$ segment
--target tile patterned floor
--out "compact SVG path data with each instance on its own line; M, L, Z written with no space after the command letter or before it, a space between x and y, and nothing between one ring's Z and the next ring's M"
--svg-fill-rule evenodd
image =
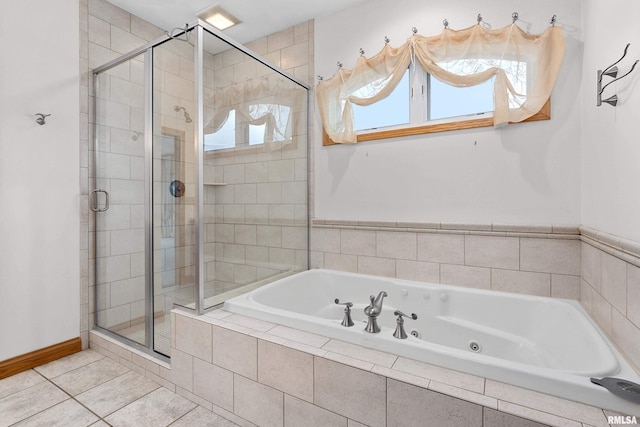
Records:
M81 352L5 379L0 380L0 427L16 426L77 427L87 426L140 427L160 427L164 426L181 427L238 427L234 423L217 415L185 398L166 389L144 377L92 350Z

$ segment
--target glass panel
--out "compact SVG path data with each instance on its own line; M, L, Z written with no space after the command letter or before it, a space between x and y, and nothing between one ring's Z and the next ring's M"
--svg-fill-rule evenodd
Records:
M386 98L368 106L352 105L356 131L365 130L370 130L385 127L410 123L410 85L409 70L407 70L398 85L390 95Z
M145 345L145 280L144 185L144 56L140 55L98 75L96 95L96 131L97 147L95 171L96 175L96 188L100 190L93 195L97 198L98 208L105 209L107 201L105 190L109 195L109 206L107 210L96 213L96 303L97 325Z
M204 75L204 182L205 240L204 279L205 309L213 306L236 294L241 293L288 274L308 268L307 220L307 90L253 58L205 31Z
M430 76L430 93L429 100L430 104L428 120L433 120L468 115L480 114L486 112L493 111L493 78L476 86L464 87L455 87Z
M494 78L475 86L467 87L456 87L443 83L429 75L430 82L429 111L428 120L433 120L458 116L478 114L493 111L494 107L493 98L493 88ZM518 61L494 59L462 59L438 63L439 66L451 72L461 75L468 75L484 71L492 67L502 68L514 89L519 96L509 96L509 102L510 108L519 108L526 98L527 90L527 63Z
M154 294L154 350L169 356L170 348L170 311L175 304L195 309L196 261L195 230L195 194L196 190L194 136L195 99L194 92L194 49L191 43L178 39L172 39L153 49L153 196Z
M226 121L214 132L204 134L204 147L205 151L210 151L231 148L235 147L236 141L236 127L235 110L230 110L227 114Z

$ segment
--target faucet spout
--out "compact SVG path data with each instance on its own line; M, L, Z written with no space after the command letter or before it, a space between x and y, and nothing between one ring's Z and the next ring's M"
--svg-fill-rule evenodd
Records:
M389 295L385 291L381 291L375 299L373 295L370 296L370 305L365 308L365 314L368 316L377 316L381 313L382 309L383 301L384 297L386 297Z
M377 324L377 318L382 311L383 299L389 295L385 291L381 291L376 298L372 294L369 298L371 304L364 309L364 313L368 316L367 326L365 327L365 331L371 333L376 333L380 332L380 328Z

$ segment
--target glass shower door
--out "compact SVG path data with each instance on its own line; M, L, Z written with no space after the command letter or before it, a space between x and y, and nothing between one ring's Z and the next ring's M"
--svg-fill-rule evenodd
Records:
M145 94L144 67L145 55L141 54L109 69L96 76L96 104L95 188L91 194L90 207L95 212L96 266L95 282L97 325L143 345L147 344L148 333L146 323L146 289L147 277L145 257L145 151L144 118Z
M147 350L170 357L170 311L176 306L195 308L196 261L195 232L195 157L193 113L194 109L194 48L187 38L171 39L95 74L96 119L95 152L95 187L91 194L91 209L95 212L96 266L95 282L97 326L138 343Z

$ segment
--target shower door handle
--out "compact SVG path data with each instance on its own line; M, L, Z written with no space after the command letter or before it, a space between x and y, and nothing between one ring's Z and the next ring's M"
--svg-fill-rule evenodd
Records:
M90 209L94 212L106 212L109 208L110 202L110 198L109 193L105 190L99 189L95 189L90 192L89 196L90 202ZM104 193L105 197L105 204L103 208L98 207L98 193Z

